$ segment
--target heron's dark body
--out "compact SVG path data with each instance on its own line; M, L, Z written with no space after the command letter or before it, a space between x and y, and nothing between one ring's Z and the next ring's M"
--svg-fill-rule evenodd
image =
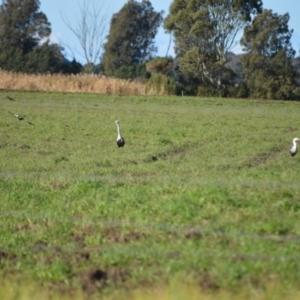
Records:
M121 137L121 138L117 140L117 143L118 147L123 147L125 145L125 141L123 137Z
M290 149L290 153L292 157L296 155L297 154L297 150L295 151L291 151Z

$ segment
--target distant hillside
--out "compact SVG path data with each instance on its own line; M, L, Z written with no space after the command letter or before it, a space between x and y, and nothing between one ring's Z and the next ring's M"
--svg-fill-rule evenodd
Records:
M226 65L229 69L230 67L237 75L240 80L242 77L243 66L240 59L243 54L235 54L232 52L231 52L227 54L228 61ZM296 57L293 61L292 64L295 66L299 73L300 73L300 57Z
M237 74L239 80L240 78L241 80L243 68L240 58L242 54L237 55L232 52L229 52L227 55L228 61L226 65L226 67L227 67L231 69Z

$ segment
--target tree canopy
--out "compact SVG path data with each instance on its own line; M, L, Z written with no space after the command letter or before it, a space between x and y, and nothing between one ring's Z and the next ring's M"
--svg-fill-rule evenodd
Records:
M0 48L18 48L22 50L24 54L34 49L41 41L49 36L51 32L50 24L45 14L39 10L40 4L40 0L4 0L0 8Z
M127 73L125 69L127 68L136 70L141 68L140 66L144 64L153 57L153 55L157 50L154 44L154 39L157 33L159 27L162 21L163 12L155 12L150 1L148 0L143 0L139 2L133 0L129 0L121 9L118 13L114 14L111 20L109 35L107 37L107 41L104 47L104 53L102 63L105 74L113 76L123 77ZM135 71L131 69L131 73L137 75Z
M63 48L57 44L50 44L48 39L51 32L50 24L45 14L39 10L40 5L40 1L36 0L4 0L0 7L0 67L6 70L12 71L32 73L59 72L66 72L68 71L77 72L78 68L66 68L64 62L64 58L62 54Z
M243 37L241 40L241 44L245 53L241 58L244 69L245 80L250 90L250 94L252 97L272 99L290 99L294 97L293 91L294 91L298 74L292 64L295 52L291 45L290 39L294 30L289 30L288 24L289 18L289 14L279 15L269 10L264 10L261 14L255 17L251 25L245 27Z
M261 12L262 8L262 0L221 0L174 0L170 8L170 12L164 22L164 27L174 35L175 50L180 66L181 71L185 73L192 73L201 78L204 84L211 85L217 89L222 88L223 77L227 72L225 65L227 61L227 54L233 45L237 34L251 19L251 15Z

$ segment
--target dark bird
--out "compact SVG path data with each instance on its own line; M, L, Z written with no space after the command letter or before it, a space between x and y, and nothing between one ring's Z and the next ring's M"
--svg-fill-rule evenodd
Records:
M13 114L13 113L9 111L9 113L16 117L17 118L21 121L23 120L29 124L31 125L35 125L34 124L27 120L22 116L15 114Z
M15 101L16 100L12 98L8 96L7 95L7 99L11 101Z
M123 137L121 136L120 127L120 123L117 119L115 122L115 123L117 127L118 136L117 137L117 143L118 147L123 147L125 145L125 141Z
M289 150L289 151L291 155L291 156L295 156L297 153L297 142L300 141L300 139L298 138L294 138L292 142L292 144Z

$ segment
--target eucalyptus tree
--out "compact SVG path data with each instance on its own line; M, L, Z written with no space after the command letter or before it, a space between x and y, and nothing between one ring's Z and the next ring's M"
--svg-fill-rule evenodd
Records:
M184 73L191 73L200 78L204 84L211 85L218 89L222 88L222 81L224 74L228 72L225 66L227 59L227 54L234 45L238 32L242 30L251 20L252 16L262 11L262 0L174 0L170 8L169 14L164 21L164 26L167 31L174 35L175 52L180 65L180 70Z
M49 44L49 36L51 32L50 24L45 14L40 11L40 1L36 0L3 0L0 6L0 68L12 71L19 71L32 73L53 72L59 72L63 60L62 49L58 44Z
M255 17L252 23L244 29L244 34L241 40L241 44L245 53L241 58L245 80L250 90L250 96L258 98L277 99L291 99L295 97L294 91L296 90L296 82L298 74L292 63L295 53L290 41L293 31L288 28L289 17L288 13L281 15L272 12L272 10L264 10L261 14Z
M102 66L106 75L129 78L139 76L139 73L146 72L145 65L146 62L153 58L153 55L157 50L154 44L154 39L157 33L158 29L162 22L163 11L159 12L154 11L151 2L148 0L143 0L140 2L133 0L129 0L121 9L118 13L114 14L111 20L110 28L106 43L104 47L104 52L102 60Z
M40 0L3 0L0 9L0 49L18 48L25 54L33 50L39 43L50 35L51 31L50 24L45 14L39 10L40 4Z

